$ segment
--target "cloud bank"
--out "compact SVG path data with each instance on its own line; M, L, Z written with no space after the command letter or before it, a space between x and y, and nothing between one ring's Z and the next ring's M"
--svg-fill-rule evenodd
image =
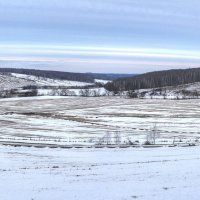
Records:
M95 1L91 0L34 0L18 0L12 1L0 0L0 66L33 67L42 68L44 67L56 70L75 71L110 72L139 73L147 71L158 70L172 68L198 67L200 63L200 36L200 17L199 10L200 2L196 0L192 0L189 2L185 0L170 0L166 1L154 0L99 0Z

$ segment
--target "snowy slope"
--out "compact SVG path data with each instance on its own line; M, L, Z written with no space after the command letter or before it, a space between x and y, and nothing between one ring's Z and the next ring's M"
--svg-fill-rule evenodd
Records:
M37 95L42 96L77 96L81 95L81 89L82 91L84 86L88 86L92 88L88 89L90 94L87 96L102 96L106 94L106 90L102 87L101 88L97 87L94 87L97 82L104 84L108 82L104 80L96 80L95 83L91 83L83 82L73 81L54 79L47 78L29 75L13 73L9 74L0 74L0 92L2 92L3 96L2 95L0 96L4 98L7 97L12 97L23 96L26 92L30 92L32 91L31 87L24 88L22 87L29 86L37 86ZM12 89L15 89L15 93L11 95L4 95L5 91L5 90L10 93Z
M136 91L139 95L139 97L146 98L155 98L160 99L164 98L169 99L175 99L180 98L178 99L191 98L199 98L200 96L200 82L196 82L194 83L181 85L175 86L171 86L159 88L145 89L141 89L137 91Z
M18 88L29 85L37 85L37 83L35 81L27 79L22 79L14 76L8 75L4 75L0 74L0 90L8 90Z
M81 86L92 85L92 83L81 82L73 81L64 80L52 79L41 77L34 76L30 75L20 74L12 73L11 75L14 77L19 79L20 80L25 80L32 81L36 83L38 85L45 86L43 85L52 86L64 86L68 87L73 86Z
M90 85L94 85L91 83L81 82L64 80L52 79L27 75L21 74L17 74L13 73L11 74L0 74L0 91L5 90L17 89L21 88L25 86L35 85L36 86L53 86L57 87L58 86L71 87L75 87L75 86L79 87Z

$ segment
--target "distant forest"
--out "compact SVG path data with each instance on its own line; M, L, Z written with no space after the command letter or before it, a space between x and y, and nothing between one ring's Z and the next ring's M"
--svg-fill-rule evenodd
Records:
M30 75L37 76L54 79L67 80L76 81L93 83L95 78L96 79L109 80L113 80L118 78L131 77L135 75L131 74L115 74L91 73L78 73L66 72L56 71L42 70L15 68L0 68L0 73L14 73Z
M200 82L200 68L191 68L189 69L180 69L163 71L159 71L147 73L141 75L133 76L135 77L121 78L117 79L110 83L106 84L106 89L110 91L126 91L140 89L154 88L158 88L168 86L174 86L178 85L191 83L196 82Z

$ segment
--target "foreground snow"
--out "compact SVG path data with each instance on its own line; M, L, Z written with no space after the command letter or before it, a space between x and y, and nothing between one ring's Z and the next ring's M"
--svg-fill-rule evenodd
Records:
M0 199L5 200L76 200L127 200L131 199L152 200L175 200L179 199L184 200L198 200L200 195L200 171L197 169L200 164L200 147L180 148L137 149L98 149L72 149L68 150L60 149L55 149L19 148L0 146L0 157L1 161L0 170Z

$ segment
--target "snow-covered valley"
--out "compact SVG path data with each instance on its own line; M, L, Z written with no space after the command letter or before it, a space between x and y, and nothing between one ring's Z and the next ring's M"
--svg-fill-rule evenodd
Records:
M1 161L0 170L0 200L63 200L67 199L74 200L105 200L129 200L134 199L151 200L175 200L179 198L183 200L191 199L195 200L199 198L198 194L200 182L198 168L200 161L200 103L199 99L174 100L183 87L179 87L163 90L172 95L165 96L159 91L155 91L152 97L152 90L148 90L143 99L117 95L115 96L103 95L107 91L103 88L90 88L90 92L98 90L98 97L80 97L80 89L67 89L77 95L67 96L54 95L49 96L51 89L38 89L40 96L30 97L0 98L0 157ZM24 79L23 77L12 76L10 83L2 81L2 87L22 87L32 85L52 84L51 87L57 87L61 86L72 87L69 83L62 81L63 85L57 81L41 80ZM155 132L154 126L158 135L153 145L143 145L148 141L149 133ZM187 85L187 90L198 90L199 83Z
M93 83L89 82L84 82L68 80L65 80L49 78L24 74L10 73L4 73L0 74L0 98L6 98L34 96L101 96L106 95L107 91L101 86L110 81L105 80L95 79Z
M93 83L89 82L83 82L67 80L55 79L38 76L29 75L25 74L9 73L0 74L0 98L13 97L40 96L128 96L132 98L149 99L198 99L200 96L200 82L195 82L193 83L174 86L170 86L157 88L143 89L131 91L109 91L104 88L107 83L112 81L107 80L95 79Z

